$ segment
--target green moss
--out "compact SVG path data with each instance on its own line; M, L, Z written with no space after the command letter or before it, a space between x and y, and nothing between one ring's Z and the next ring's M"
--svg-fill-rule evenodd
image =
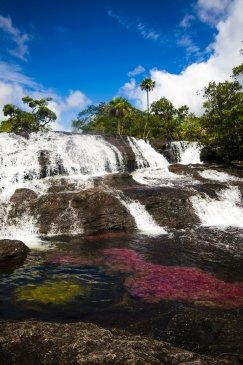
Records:
M72 300L76 295L87 296L90 292L90 288L86 286L82 286L79 284L65 280L59 281L53 281L47 280L46 282L38 286L36 285L30 284L20 287L15 290L15 293L18 299L24 301L33 301L40 302L44 304L49 304L47 303L56 304L61 304L66 303Z

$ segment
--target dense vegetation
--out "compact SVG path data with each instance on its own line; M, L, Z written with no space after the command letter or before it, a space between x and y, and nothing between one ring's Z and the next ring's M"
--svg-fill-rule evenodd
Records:
M22 102L30 107L30 111L23 110L11 104L6 104L3 108L3 115L9 118L1 122L0 127L0 132L35 132L50 129L49 123L57 119L56 115L53 111L48 108L48 102L52 100L51 98L39 99L40 100L33 99L28 96L22 98Z
M147 93L147 111L142 111L134 107L124 97L117 97L108 102L103 102L97 105L91 105L79 113L76 119L72 121L73 132L100 133L109 133L121 135L127 135L149 139L158 139L166 141L177 140L199 141L207 146L219 157L226 161L237 159L243 159L243 93L242 89L243 63L233 69L231 80L217 83L211 82L202 90L204 113L199 117L189 111L188 106L183 105L177 109L167 98L163 97L149 105L149 92L156 86L154 81L148 78L144 79L139 87ZM7 132L37 131L50 129L50 123L56 119L56 114L47 107L50 98L36 100L27 96L22 99L23 103L29 106L30 111L23 110L11 104L5 105L3 109L4 115L9 118L0 123L0 131Z
M112 133L131 135L140 138L155 139L159 139L167 141L174 140L181 140L198 141L209 147L214 153L216 158L221 158L226 161L237 159L243 159L243 95L241 79L243 75L243 63L233 69L233 73L230 81L218 82L210 82L209 85L202 90L204 112L202 116L198 117L194 114L190 112L188 106L183 105L177 109L167 98L163 97L149 105L149 93L156 85L151 79L145 78L139 87L147 92L147 110L143 111L136 109L124 98L118 97L107 103L101 103L97 106L92 105L78 114L77 119L72 121L73 131Z

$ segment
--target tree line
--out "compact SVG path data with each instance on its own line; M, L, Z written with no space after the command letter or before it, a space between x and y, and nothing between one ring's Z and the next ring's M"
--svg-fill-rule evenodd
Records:
M243 159L243 92L242 88L243 64L232 69L231 80L217 83L212 81L202 91L204 101L203 105L204 111L203 115L199 117L190 111L186 104L176 108L167 98L163 97L149 105L149 94L156 86L154 81L149 78L145 78L140 85L141 89L147 93L147 111L142 111L134 107L124 97L117 97L108 102L102 102L97 105L91 105L79 113L76 119L72 121L73 132L90 133L108 133L120 135L126 135L148 139L160 139L166 141L179 140L198 141L208 146L217 154L227 161L234 159ZM50 123L57 119L56 114L48 108L49 98L36 100L26 96L22 100L28 107L30 111L23 110L11 104L5 105L3 109L4 116L8 118L0 123L0 132L28 132L46 130L50 130Z

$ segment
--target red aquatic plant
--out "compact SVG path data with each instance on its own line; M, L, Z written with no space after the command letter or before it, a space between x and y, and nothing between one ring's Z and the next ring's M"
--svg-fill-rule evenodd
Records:
M234 308L243 307L243 284L239 283L228 283L218 279L215 277L196 268L169 266L163 266L145 262L140 255L133 250L129 249L120 249L115 248L102 251L106 257L106 264L113 270L128 274L125 285L132 296L137 297L146 302L153 303L163 300L180 300L192 302L197 302L206 305L210 305L219 307Z

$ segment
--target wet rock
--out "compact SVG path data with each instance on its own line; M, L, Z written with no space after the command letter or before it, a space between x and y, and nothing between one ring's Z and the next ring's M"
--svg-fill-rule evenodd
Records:
M121 153L125 161L126 169L129 172L134 171L136 166L136 161L134 153L131 148L127 140L127 136L115 135L103 135L103 136L105 140L113 145L118 148L118 149Z
M69 227L72 226L75 217L73 217L72 213L69 206L69 202L71 201L73 194L71 193L62 193L60 194L56 193L51 194L46 194L41 196L32 206L32 212L38 222L39 230L41 234L45 234L50 233L55 225L57 231L61 233L65 233L69 231Z
M105 192L98 188L93 188L77 193L72 192L57 194L59 193L47 194L39 198L33 206L33 211L38 221L40 232L45 234L51 231L54 226L59 233L70 233L72 234L83 229L86 234L91 234L99 231L112 230L128 230L134 228L135 226L133 219L118 199L113 196L108 192Z
M0 240L0 262L10 259L14 257L23 256L28 252L28 248L22 241L16 240L15 240L4 239Z
M147 189L143 187L143 189L129 189L125 190L125 194L133 199L136 199L144 205L148 211L160 226L164 226L172 228L182 228L190 225L199 223L199 220L195 213L191 203L189 197L195 195L195 191L189 190L183 190L179 188L172 187L152 188L154 189L148 188Z
M41 169L40 174L40 178L45 178L47 176L48 172L48 165L50 164L50 160L49 151L45 150L41 150L43 151L39 151L38 161L40 165Z
M84 230L87 234L91 234L97 231L116 230L127 230L135 228L135 224L134 220L126 209L117 198L113 196L110 192L105 192L98 188L94 188L79 193L74 195L71 204L73 208L77 209L78 213L78 216L82 222Z
M136 182L129 173L124 173L122 174L111 174L103 177L103 179L98 183L96 184L102 183L110 187L112 187L118 189L131 186L142 186Z
M6 272L10 273L11 272L17 267L23 264L29 250L27 246L21 241L17 240L2 239L1 241L0 239L0 271L2 272Z
M231 364L226 360L203 356L184 350L173 347L167 343L138 336L133 336L123 331L111 330L104 329L92 324L79 323L63 324L48 323L42 322L27 321L25 322L0 322L0 329L1 333L0 342L0 355L2 363L6 365L23 365L42 364L55 365L70 364L74 365L83 364L108 364L112 365L139 364L163 364L167 365L172 364L176 365L183 364L194 365L199 364L204 365L208 364L213 365L224 365Z
M31 189L23 188L19 188L21 189L16 189L10 200L11 202L19 205L24 204L27 202L31 201L37 198L38 195L32 190Z
M222 163L224 162L222 154L220 150L213 149L205 146L205 147L202 148L200 157L203 162L207 162Z
M243 322L240 313L225 311L212 311L208 310L200 311L188 308L173 317L164 333L164 337L174 345L183 348L201 353L202 352L223 358L228 355L233 355L232 364L242 364L240 362L243 358L242 346L243 330Z

